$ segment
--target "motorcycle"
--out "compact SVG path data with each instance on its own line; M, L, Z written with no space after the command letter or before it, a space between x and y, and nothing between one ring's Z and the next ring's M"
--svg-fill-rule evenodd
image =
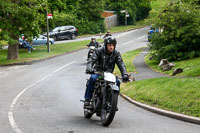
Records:
M118 110L117 106L118 102L118 97L120 89L119 88L116 84L116 76L113 74L109 72L94 72L100 75L97 79L94 86L95 87L94 91L92 95L92 98L90 102L90 105L85 107L84 105L84 116L89 119L93 116L92 115L96 113L97 116L101 118L101 122L103 126L109 126L113 120L116 112Z
M92 56L95 51L96 47L95 49L95 46L90 46L89 49L88 53L87 60Z

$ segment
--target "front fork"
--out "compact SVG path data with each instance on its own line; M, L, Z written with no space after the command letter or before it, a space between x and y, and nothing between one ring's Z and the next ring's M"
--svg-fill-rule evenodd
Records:
M106 80L102 88L102 96L103 94L102 99L103 97L102 102L102 108L105 109L106 109Z

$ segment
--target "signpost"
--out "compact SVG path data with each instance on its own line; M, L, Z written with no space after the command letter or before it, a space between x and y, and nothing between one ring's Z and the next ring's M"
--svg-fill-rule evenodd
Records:
M125 25L127 25L127 17L129 17L128 11L126 10L121 10L121 13L125 13Z
M47 10L47 51L49 54L50 50L49 39L49 23L48 19L52 19L53 17L51 13L50 12L49 14Z

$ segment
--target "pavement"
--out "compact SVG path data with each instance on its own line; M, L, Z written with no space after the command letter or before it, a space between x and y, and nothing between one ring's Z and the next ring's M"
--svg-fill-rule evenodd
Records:
M134 64L136 68L137 74L132 74L132 75L135 79L137 81L145 79L155 78L164 77L170 77L172 76L165 75L154 71L148 67L144 61L144 58L147 53L148 53L148 49L147 48L143 48L143 51L134 59L133 64ZM120 94L122 97L131 103L142 108L158 114L173 118L187 122L190 122L196 124L200 124L200 119L199 117L195 117L182 114L169 111L153 107L154 106L147 105L134 100L127 96L123 94Z

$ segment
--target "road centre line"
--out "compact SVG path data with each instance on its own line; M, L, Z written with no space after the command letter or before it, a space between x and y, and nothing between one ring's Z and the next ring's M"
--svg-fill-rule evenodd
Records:
M146 36L143 36L136 39L136 40L132 40L124 43L120 45L117 45L117 47L120 47L126 45L130 43L133 43L134 41L144 38Z
M9 124L10 122L11 127L14 131L16 133L23 133L18 127L14 119L14 113L13 113L15 105L20 97L29 89L35 85L43 81L51 76L57 72L70 65L76 62L77 61L73 61L69 63L64 65L64 66L61 67L57 69L48 75L37 81L33 83L27 87L16 96L12 102L12 104L10 106L8 114Z
M122 33L115 37L118 38L124 36L130 33L132 33L138 30L138 29L130 31L123 33Z
M137 38L137 40L141 39L146 37L147 36L144 36Z

